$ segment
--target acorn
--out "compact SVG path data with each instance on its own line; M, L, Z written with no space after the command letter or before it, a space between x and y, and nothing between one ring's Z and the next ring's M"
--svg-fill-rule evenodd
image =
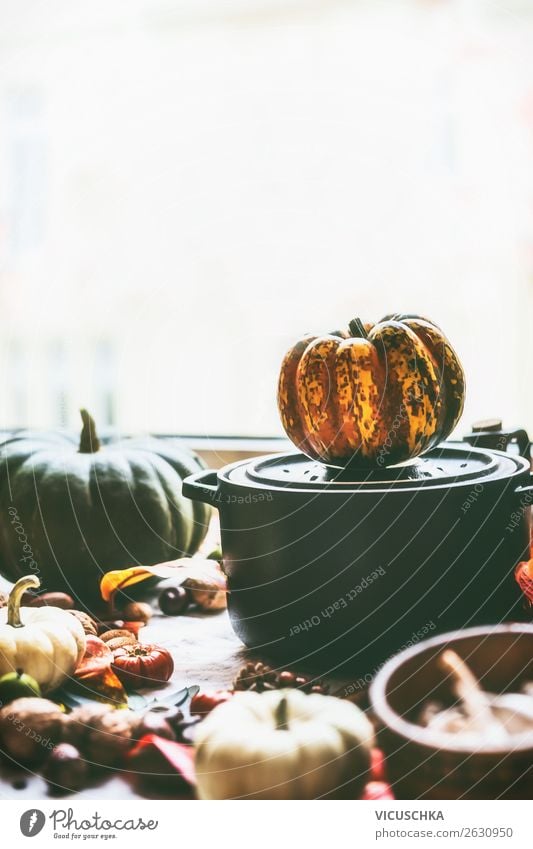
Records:
M139 621L145 623L145 624L152 618L153 612L151 605L147 603L138 601L129 601L124 607L121 612L126 622L135 622Z

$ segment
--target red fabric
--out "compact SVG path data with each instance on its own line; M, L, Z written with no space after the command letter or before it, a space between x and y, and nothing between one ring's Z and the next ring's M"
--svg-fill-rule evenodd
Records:
M194 786L196 782L194 763L194 752L193 747L166 739L154 734L146 734L128 754L128 759L132 765L140 761L141 755L155 755L154 760L156 765L161 761L161 766L165 765L183 779L186 784Z
M385 758L383 751L378 748L373 748L371 752L371 777L373 781L386 781Z
M361 796L361 800L366 801L373 801L394 800L395 798L391 788L388 783L381 781L371 781L366 786L363 795Z

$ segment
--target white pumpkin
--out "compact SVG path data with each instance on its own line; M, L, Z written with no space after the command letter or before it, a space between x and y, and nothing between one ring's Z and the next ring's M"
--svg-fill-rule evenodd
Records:
M20 578L11 590L7 607L0 609L0 675L17 670L21 670L35 679L43 691L55 689L63 680L74 672L85 651L85 636L83 628L78 619L62 609L51 607L20 607L20 599L24 591L31 587L37 587L41 584L35 575Z
M350 702L318 694L307 695L298 690L282 689L259 694L251 692L236 693L230 700L215 708L200 725L195 739L197 786L200 799L280 799L357 798L368 780L371 748L374 740L372 725L362 711Z

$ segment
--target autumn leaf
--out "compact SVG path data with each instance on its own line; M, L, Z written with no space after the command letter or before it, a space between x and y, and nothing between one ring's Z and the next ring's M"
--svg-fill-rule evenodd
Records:
M111 667L114 655L111 650L100 638L87 634L86 641L86 650L84 656L75 670L73 678L77 690L83 690L85 695L95 694L100 699L123 705L127 704L127 696L123 686Z
M102 597L106 602L112 602L113 597L116 592L153 577L157 577L162 579L175 577L181 582L190 579L202 584L202 589L215 593L226 592L226 585L224 576L215 561L207 559L195 558L181 558L152 566L135 566L124 569L107 572L100 582L100 589Z

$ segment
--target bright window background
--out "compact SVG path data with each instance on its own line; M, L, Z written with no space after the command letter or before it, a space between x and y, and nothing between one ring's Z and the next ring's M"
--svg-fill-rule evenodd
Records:
M498 414L508 423L533 427L532 347L533 305L533 3L463 0L368 0L47 0L0 0L0 427L77 425L77 407L87 404L101 422L124 429L206 434L280 434L274 394L279 363L286 347L303 332L339 328L356 314L373 320L393 310L421 312L442 325L462 357L468 376L468 402L461 429L466 430L473 419Z

